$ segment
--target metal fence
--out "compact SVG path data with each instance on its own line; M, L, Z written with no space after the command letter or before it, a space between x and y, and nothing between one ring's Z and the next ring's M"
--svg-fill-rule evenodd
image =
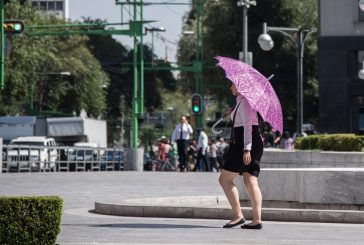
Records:
M50 147L36 146L14 145L3 145L2 166L2 172L40 172L51 171L55 172L82 171L119 171L124 170L125 153L123 149L118 148L74 147Z

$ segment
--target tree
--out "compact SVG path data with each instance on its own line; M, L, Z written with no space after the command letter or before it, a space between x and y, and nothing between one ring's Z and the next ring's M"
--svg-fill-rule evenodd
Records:
M89 115L96 117L102 116L105 109L105 97L103 89L104 85L108 84L108 78L102 70L100 65L88 50L86 45L87 37L75 36L62 37L58 36L54 37L46 36L24 36L11 39L12 47L12 51L9 58L6 60L5 71L5 88L0 97L0 114L27 114L32 113L31 109L33 101L38 113L45 110L56 111L60 111L71 113L74 111L79 112L83 109L87 111ZM15 0L10 0L6 7L6 17L22 19L26 20L27 26L33 25L50 24L60 24L65 22L53 17L47 18L39 16L32 7L30 1L23 5ZM62 71L67 71L71 73L70 77L64 77L52 75Z

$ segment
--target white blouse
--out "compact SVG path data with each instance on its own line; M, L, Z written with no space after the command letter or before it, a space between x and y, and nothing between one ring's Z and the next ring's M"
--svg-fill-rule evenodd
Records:
M235 117L234 127L237 127L244 126L244 150L249 150L250 152L252 145L252 125L258 125L258 118L257 113L250 105L245 97L241 95L239 95L236 99L236 105L234 109L230 115L232 121L233 117L238 106L238 110Z

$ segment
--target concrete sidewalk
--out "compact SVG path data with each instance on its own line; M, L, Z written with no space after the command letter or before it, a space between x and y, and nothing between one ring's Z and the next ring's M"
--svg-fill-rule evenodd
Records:
M60 195L64 200L64 210L62 220L61 232L57 242L62 245L101 244L238 244L318 244L322 245L363 244L364 238L364 224L315 223L281 222L264 221L264 229L260 231L252 230L243 230L239 228L227 229L220 228L227 220L207 219L190 219L135 217L125 217L95 214L88 211L94 208L95 201L117 202L128 199L194 196L223 196L222 190L218 183L218 173L146 172L75 172L71 173L26 173L4 174L0 175L0 195L9 195L13 196L26 195Z

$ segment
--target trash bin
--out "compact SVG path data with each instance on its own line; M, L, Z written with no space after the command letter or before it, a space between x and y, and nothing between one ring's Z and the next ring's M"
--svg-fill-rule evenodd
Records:
M132 148L128 148L127 151L126 162L125 160L124 167L124 171L143 171L144 165L144 148L135 148L137 149Z

